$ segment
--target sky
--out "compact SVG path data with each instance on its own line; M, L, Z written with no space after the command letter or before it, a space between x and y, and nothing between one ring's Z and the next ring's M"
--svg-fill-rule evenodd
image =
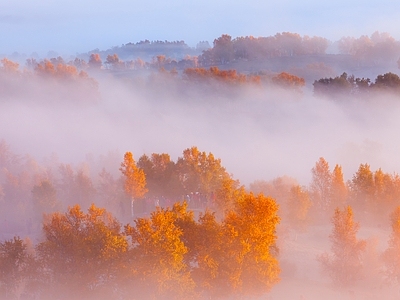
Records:
M338 40L343 36L353 36L370 35L375 31L388 32L397 39L400 39L400 2L396 0L367 1L355 0L322 1L313 0L295 1L291 0L269 1L248 0L244 1L208 0L197 1L175 0L170 1L150 0L145 1L131 0L116 0L112 1L98 0L12 0L0 0L0 55L9 55L14 52L29 55L35 52L44 57L49 51L54 51L61 55L72 55L96 49L103 50L131 42L135 43L141 40L183 40L190 46L194 47L200 41L209 41L211 45L213 40L223 34L228 34L234 37L252 35L256 37L267 36L286 31L312 36L316 35L325 37L332 41Z

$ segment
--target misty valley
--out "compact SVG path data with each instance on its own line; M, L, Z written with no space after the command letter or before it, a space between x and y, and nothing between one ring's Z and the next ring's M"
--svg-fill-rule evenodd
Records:
M374 32L371 36L346 37L334 42L322 38L285 32L267 37L232 37L226 34L215 39L212 45L204 40L191 48L183 41L142 41L65 57L50 52L48 57L15 53L0 60L0 299L378 299L399 299L400 291L400 142L397 138L400 127L400 42L387 33Z

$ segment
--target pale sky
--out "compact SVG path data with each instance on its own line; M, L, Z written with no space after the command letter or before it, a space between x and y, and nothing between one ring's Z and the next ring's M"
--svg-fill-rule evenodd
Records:
M137 42L141 40L183 40L190 46L194 46L200 41L206 40L212 44L213 40L223 34L229 34L233 37L252 35L257 37L267 36L286 31L312 36L316 35L325 37L334 42L344 36L370 35L375 31L388 32L397 39L400 39L400 1L394 0L369 1L365 0L345 0L331 1L311 0L295 1L291 0L269 1L250 0L244 1L210 0L195 1L179 0L164 1L156 0L115 0L111 1L99 0L0 0L0 54L10 54L15 51L29 55L34 51L44 56L50 49L62 55L88 51L97 48L103 50L131 42Z

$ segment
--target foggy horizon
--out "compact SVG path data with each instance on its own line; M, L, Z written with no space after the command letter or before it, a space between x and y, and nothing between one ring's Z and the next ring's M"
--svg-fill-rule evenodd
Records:
M54 2L42 0L37 4L24 0L24 1L0 3L0 32L6 41L0 48L0 55L10 55L15 52L29 56L36 51L42 58L50 51L54 51L63 56L75 55L97 49L106 49L131 42L135 43L142 40L183 40L190 46L194 48L199 41L207 41L212 44L213 39L222 34L229 34L235 37L252 35L256 37L273 35L278 32L297 32L303 35L322 36L333 42L344 36L355 36L368 35L375 31L388 32L397 39L400 39L400 32L396 23L399 18L400 4L387 0L374 5L360 1L327 3L311 0L299 3L291 1L281 1L277 3L261 3L254 1L243 3L229 3L212 1L187 3L179 0L167 4L156 0L149 2L135 1L134 3L121 0L111 7L104 1L67 2L63 1Z

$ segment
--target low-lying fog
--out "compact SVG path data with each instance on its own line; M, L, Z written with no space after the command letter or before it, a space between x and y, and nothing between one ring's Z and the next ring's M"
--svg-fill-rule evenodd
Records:
M75 85L66 86L51 80L29 81L30 85L7 90L12 83L21 84L20 79L2 86L5 96L0 101L0 139L9 144L11 152L22 155L28 154L40 162L56 159L59 163L77 165L87 160L94 165L103 158L107 171L117 175L125 151L132 151L136 159L143 154L168 153L175 162L185 149L196 145L200 151L212 152L233 177L247 186L256 180L269 180L285 175L294 178L302 185L309 185L311 178L311 169L321 156L332 166L339 163L343 168L345 180L351 179L361 163L369 163L372 171L381 168L387 173L400 172L400 162L397 158L400 151L400 143L398 139L400 104L399 100L383 94L371 99L328 99L315 97L310 88L304 88L301 93L271 87L244 86L240 88L227 85L195 84L172 79L170 74L156 73L149 77L117 77L112 74L92 74L98 82L98 94ZM332 227L328 220L324 223L317 223L304 232L289 228L285 219L278 229L279 262L282 270L281 280L264 299L387 299L398 299L397 286L382 287L375 271L361 283L370 282L369 287L358 286L348 290L335 290L328 277L321 276L319 263L315 257L330 250L329 237ZM386 249L390 231L388 216L386 224L361 223L360 238L368 239L371 255L371 262L379 265L378 254ZM4 226L3 237L9 237L13 233ZM99 170L90 170L95 174L104 166L99 164ZM357 210L356 217L363 213Z
M49 83L35 87L19 96L3 98L0 103L0 138L5 140L15 153L29 154L38 160L56 153L61 162L70 163L84 161L88 154L97 157L112 151L121 154L130 150L136 158L145 153L169 153L174 161L187 147L196 146L202 151L212 152L235 178L246 184L258 179L269 180L278 176L287 175L298 179L301 184L308 184L310 177L310 169L318 158L322 156L332 164L342 164L345 178L349 179L361 163L369 163L372 169L382 168L388 173L400 170L400 163L396 158L400 148L400 141L396 138L400 126L398 117L400 110L399 101L383 95L372 100L354 99L333 101L314 97L310 89L304 88L302 94L276 89L245 88L229 93L203 90L208 87L198 87L195 92L167 82L161 83L148 81L132 84L130 79L117 79L110 76L98 77L100 98L88 100L83 92L71 97L69 89L61 90Z

